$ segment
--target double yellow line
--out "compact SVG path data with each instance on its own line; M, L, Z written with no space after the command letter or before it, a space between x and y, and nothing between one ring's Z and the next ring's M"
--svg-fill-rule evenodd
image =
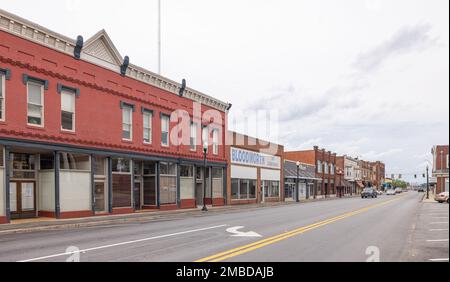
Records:
M402 197L399 197L394 199L373 205L351 212L335 217L304 227L299 228L282 234L267 238L247 245L236 248L204 258L200 259L194 262L219 262L244 254L252 251L275 243L310 231L330 224L336 222L368 211L369 210L386 205L398 200Z

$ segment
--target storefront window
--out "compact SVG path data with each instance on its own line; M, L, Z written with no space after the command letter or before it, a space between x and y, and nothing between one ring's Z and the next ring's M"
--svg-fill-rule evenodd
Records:
M280 182L278 181L264 181L264 183L265 197L272 198L279 197L280 193Z
M238 179L233 179L231 180L232 188L232 199L239 199L243 200L256 199L256 190L257 182L256 180Z
M15 153L10 153L10 169L12 172L12 177L10 178L17 179L34 179L35 177L35 157L34 155Z
M85 155L68 153L60 153L60 169L63 170L72 170L89 171L90 169L90 157L89 155Z
M41 154L40 157L40 170L53 170L54 168L54 155L52 154Z
M144 205L151 206L155 206L157 205L157 201L156 196L157 198L156 189L156 163L150 162L144 162L143 169L144 175L143 180L144 178L144 186L143 190L144 196L143 194L144 200Z
M112 160L113 182L112 180L113 192L113 207L115 208L132 207L131 195L132 191L131 182L131 171L130 167L131 161L127 159L118 158Z
M102 157L95 157L95 175L98 176L105 176L106 172L105 159L106 161L106 159Z
M221 168L213 168L212 171L212 182L213 198L217 199L218 198L223 198L223 169Z
M239 199L239 180L237 179L231 179L231 185L232 199Z
M160 163L160 204L177 204L177 195L176 186L177 182L176 175L176 164L172 163Z
M117 158L112 160L112 171L118 173L129 173L131 172L130 165L130 160L121 158Z
M195 199L194 177L193 172L193 166L188 166L182 165L184 166L180 166L180 183L181 199Z

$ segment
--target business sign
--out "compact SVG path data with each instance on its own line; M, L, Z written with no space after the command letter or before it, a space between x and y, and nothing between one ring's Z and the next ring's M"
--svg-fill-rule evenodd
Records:
M281 158L279 157L266 154L262 153L245 150L232 147L231 150L231 164L238 164L259 167L277 169L281 169Z

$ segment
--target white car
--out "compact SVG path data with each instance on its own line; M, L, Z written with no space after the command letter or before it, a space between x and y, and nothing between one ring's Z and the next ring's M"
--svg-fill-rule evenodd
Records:
M390 196L395 195L398 193L393 189L389 189L388 191L387 189L386 195Z

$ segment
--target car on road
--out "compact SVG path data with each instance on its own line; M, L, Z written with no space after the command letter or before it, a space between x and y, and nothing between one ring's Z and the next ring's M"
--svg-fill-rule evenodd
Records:
M377 191L378 195L379 196L383 195L383 191L379 190Z
M393 189L389 189L388 191L387 189L386 195L390 196L395 195L397 194L395 190Z
M403 189L401 188L396 188L395 190L396 194L401 194L403 191Z
M435 200L440 203L444 203L445 202L449 203L449 192L444 192L442 193L441 193L435 196Z
M378 194L376 190L372 188L366 188L362 191L361 196L361 198L377 198L378 196Z
M420 187L416 190L420 193L425 193L426 192L426 188L424 187Z

